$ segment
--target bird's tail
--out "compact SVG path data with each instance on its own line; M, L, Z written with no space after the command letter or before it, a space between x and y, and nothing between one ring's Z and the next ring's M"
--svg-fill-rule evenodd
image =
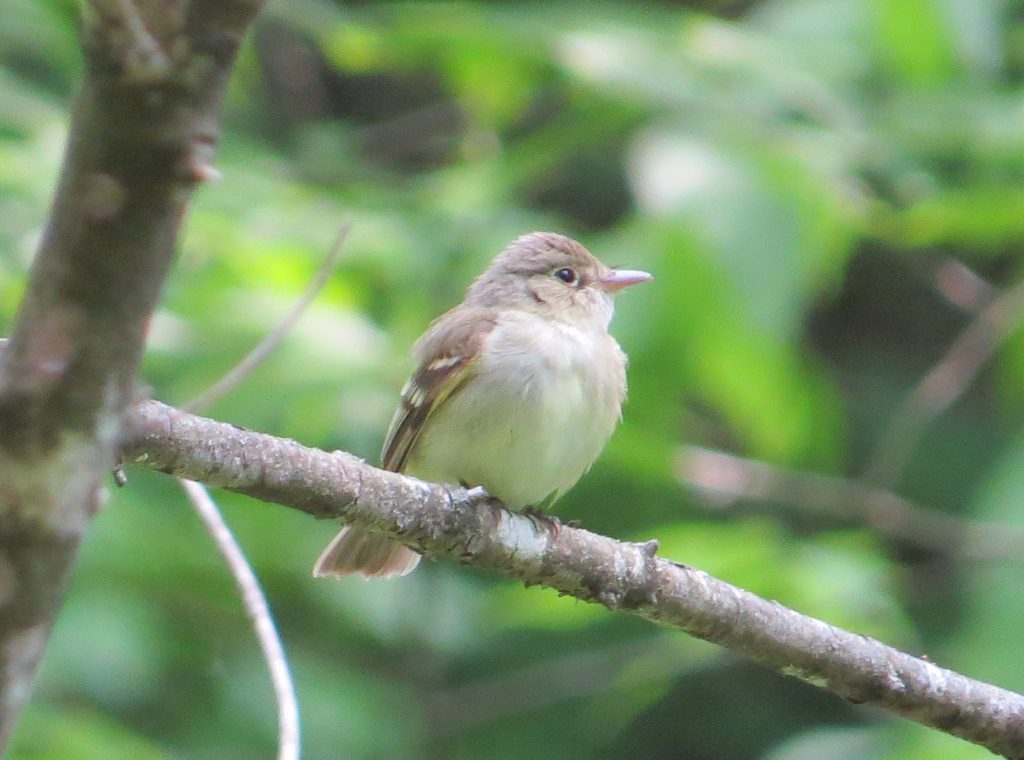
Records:
M403 576L413 571L421 559L420 554L386 536L355 528L344 527L321 554L313 568L314 577L340 577L357 572L365 578L386 578Z

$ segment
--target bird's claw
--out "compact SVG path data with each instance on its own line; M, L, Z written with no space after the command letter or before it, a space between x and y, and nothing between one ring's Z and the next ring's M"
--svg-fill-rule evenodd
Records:
M557 517L549 515L540 508L535 506L528 506L522 509L522 514L528 518L538 528L542 526L547 527L556 537L562 526L561 522Z
M636 542L635 545L646 557L655 557L660 547L660 545L657 539L652 539L644 542Z
M484 500L490 498L483 486L468 487L466 484L462 484L464 488L467 488L466 494L466 498L473 501L480 500Z

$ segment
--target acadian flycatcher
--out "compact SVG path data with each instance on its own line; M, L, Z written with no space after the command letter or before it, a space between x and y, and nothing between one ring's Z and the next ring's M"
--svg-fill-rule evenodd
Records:
M652 279L648 272L609 269L575 240L558 234L537 231L520 237L507 246L471 285L462 303L435 320L412 349L420 365L403 389L401 403L391 423L382 453L382 467L433 482L479 486L512 509L550 502L573 486L594 462L616 426L626 391L626 356L607 329L613 314L613 297L620 289ZM366 577L397 577L413 571L422 556L390 537L355 527L344 527L321 555L314 568L314 576L341 576L357 572Z

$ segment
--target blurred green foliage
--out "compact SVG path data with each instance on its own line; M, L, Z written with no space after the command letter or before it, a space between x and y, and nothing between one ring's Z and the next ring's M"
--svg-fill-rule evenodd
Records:
M984 293L1020 279L1024 236L1024 4L1017 0L790 0L678 3L354 3L272 0L237 64L217 165L224 179L201 189L188 221L179 261L154 324L143 377L162 400L181 403L219 377L278 321L313 274L343 219L354 223L337 275L283 347L210 414L240 425L375 459L417 336L509 239L535 228L575 234L607 262L654 271L655 283L621 297L614 330L631 357L631 397L622 426L596 467L559 506L559 515L623 539L660 538L664 554L808 613L1009 688L1024 689L1024 588L1019 551L985 561L901 544L847 519L807 515L791 504L707 501L678 482L679 446L694 442L782 465L857 478L897 404L970 319ZM223 507L264 582L295 671L303 712L305 757L832 759L979 758L987 752L932 731L862 710L675 633L442 561L398 582L312 582L308 568L334 529L285 510L223 495ZM269 756L276 735L271 689L231 580L181 494L168 478L134 470L94 523L29 709L15 738L11 758L243 758ZM79 8L73 0L7 0L0 22L0 321L9 327L51 196L81 64L76 42ZM1024 333L1010 337L962 400L928 429L899 485L901 494L946 514L1018 524L1024 520Z

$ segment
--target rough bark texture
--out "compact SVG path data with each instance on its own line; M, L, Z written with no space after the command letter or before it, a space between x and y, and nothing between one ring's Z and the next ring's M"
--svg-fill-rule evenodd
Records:
M841 630L656 555L657 545L625 543L542 519L512 513L471 491L431 484L375 468L348 453L313 450L295 442L244 430L149 401L134 407L125 454L127 461L298 509L319 518L338 518L392 534L431 557L446 555L523 580L528 585L542 584L574 597L672 626L745 654L767 666L829 690L853 702L871 704L976 743L1011 758L1024 758L1024 696L952 672L863 636Z
M94 0L82 25L86 76L75 106L60 182L12 334L0 363L0 752L26 699L85 526L100 499L102 478L114 461L125 413L133 398L136 374L148 322L172 260L179 226L196 183L211 175L209 164L217 137L217 117L224 87L243 30L260 5L256 1Z

